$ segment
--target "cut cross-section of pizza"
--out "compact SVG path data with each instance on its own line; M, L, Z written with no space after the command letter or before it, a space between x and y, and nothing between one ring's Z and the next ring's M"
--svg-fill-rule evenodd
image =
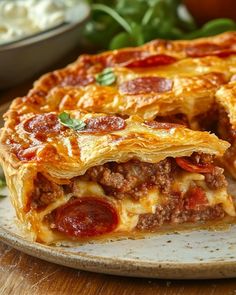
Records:
M141 232L156 232L167 224L177 229L179 224L191 223L195 225L209 221L221 220L226 217L235 216L235 209L231 198L227 191L227 184L223 174L223 169L216 166L215 160L223 155L229 144L206 132L193 131L181 125L150 121L144 121L134 116L127 119L103 114L94 114L72 111L59 116L56 112L42 113L26 112L24 108L17 110L11 109L6 116L6 123L1 133L1 141L0 158L18 217L32 235L34 240L50 244L60 241L85 241L98 239L134 236Z

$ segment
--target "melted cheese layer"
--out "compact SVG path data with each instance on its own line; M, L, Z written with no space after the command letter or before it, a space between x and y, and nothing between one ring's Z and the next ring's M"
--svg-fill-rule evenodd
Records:
M39 214L37 216L40 226L38 233L46 243L50 243L55 240L55 232L53 232L43 220L46 215L51 213L52 211L68 202L72 195L77 195L78 197L89 196L94 196L104 198L116 208L119 216L119 224L115 231L116 232L131 232L137 226L140 214L154 214L158 205L165 204L165 202L169 200L156 189L150 189L149 192L138 200L134 200L130 198L119 200L105 195L103 188L95 182L78 180L75 184L75 190L74 194L68 194L58 199ZM183 173L175 183L174 187L178 188L182 193L183 196L191 186L196 185L201 186L205 192L210 206L214 206L218 204L222 204L224 211L231 216L235 216L235 210L231 198L224 188L218 190L212 191L206 186L203 175L195 173Z

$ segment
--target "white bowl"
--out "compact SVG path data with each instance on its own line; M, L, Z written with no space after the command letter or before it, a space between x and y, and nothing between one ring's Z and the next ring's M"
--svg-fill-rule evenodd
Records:
M52 65L59 61L68 52L74 48L79 44L81 36L82 27L90 14L90 9L88 4L85 4L81 11L81 15L76 23L69 23L51 30L50 31L33 36L20 41L5 45L0 46L0 89L10 87L20 83L28 79L33 76L42 72Z

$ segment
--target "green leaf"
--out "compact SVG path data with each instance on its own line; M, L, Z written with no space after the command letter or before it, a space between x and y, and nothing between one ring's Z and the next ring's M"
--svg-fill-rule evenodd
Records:
M208 22L201 28L190 33L186 35L185 36L186 39L190 39L202 37L205 37L222 33L226 31L235 30L236 30L236 24L233 20L225 18L223 19L224 18L220 19L215 19Z
M233 20L225 18L221 18L219 19L215 19L208 22L202 27L202 33L207 36L221 33L225 31L231 30L235 30L236 28L236 24Z
M0 178L0 188L4 188L6 185L6 183L5 178Z
M116 77L112 68L107 68L105 69L100 73L96 75L96 81L98 84L106 86L111 85L116 81Z
M122 32L113 37L109 45L109 49L111 50L118 49L124 47L126 47L135 46L136 44L132 37L128 33L124 32Z
M130 33L131 32L131 28L128 22L113 9L110 7L106 5L102 4L93 4L92 7L93 10L97 10L102 11L106 13L111 16L114 20L122 26L124 30Z
M131 35L134 40L135 40L136 46L141 45L144 43L143 33L142 30L142 26L134 22L133 21L131 25L132 31Z
M140 23L141 23L143 16L144 12L145 12L149 9L149 5L150 5L149 1L143 0L119 0L116 5L115 8L118 13L127 20L134 21Z
M7 197L7 195L4 195L0 194L0 199L3 199Z
M142 20L142 25L145 26L149 23L153 15L154 11L154 10L151 6L145 13Z
M71 118L69 114L65 112L63 112L57 117L59 118L59 122L63 125L67 127L77 131L81 131L81 130L85 129L86 125L82 120L75 119Z

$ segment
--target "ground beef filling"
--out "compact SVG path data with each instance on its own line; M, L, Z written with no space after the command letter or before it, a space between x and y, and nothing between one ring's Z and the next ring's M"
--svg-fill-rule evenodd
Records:
M123 163L110 162L100 166L96 166L88 169L85 175L72 179L70 184L66 185L59 185L50 181L43 175L39 172L34 182L35 189L31 196L31 207L37 209L43 208L64 195L70 193L76 197L79 193L76 182L80 180L93 181L101 185L106 195L118 199L131 198L138 201L140 197L145 197L150 189L157 189L163 195L172 202L178 194L183 197L182 192L179 192L174 184L179 174L184 171L177 165L174 158L166 158L166 159L157 163L151 163L141 162L137 160L133 160ZM205 173L205 182L209 189L214 190L222 188L226 186L226 182L223 173L223 169L215 166L211 173ZM195 165L206 164L212 164L213 160L212 156L197 153L193 153L189 160Z
M189 222L199 222L211 220L218 220L222 219L225 215L222 205L217 205L213 207L206 207L199 210L190 209L184 208L183 201L180 200L177 202L173 201L164 206L158 206L156 210L155 214L143 214L139 216L139 220L136 229L143 231L147 230L149 231L154 230L158 228L165 223L166 225L167 223L174 224L172 223L179 224Z
M223 108L219 109L219 116L217 128L217 133L219 136L221 138L231 143L232 145L235 141L236 137L236 131L232 126L230 123L228 115Z
M204 174L205 178L205 181L209 189L210 188L212 190L216 190L227 186L227 183L224 174L224 169L216 166L212 169L214 170L210 173L206 173ZM214 159L212 155L206 154L193 153L190 158L192 163L197 165L212 164Z
M31 196L31 207L34 208L42 208L51 203L55 200L63 196L64 192L62 187L50 181L44 176L40 173L38 173L36 178L34 181L34 185L35 189Z
M202 114L196 116L193 120L197 122L198 128L196 129L199 129L203 131L210 131L217 134L217 126L219 118L219 110L217 105L215 104L213 104L208 111Z
M206 173L205 176L205 181L207 185L210 189L215 190L225 187L226 187L227 183L225 178L223 174L224 171L225 170L219 167L215 167L212 172L213 173Z
M183 125L187 127L190 127L189 121L187 116L184 114L180 113L178 114L166 116L157 116L154 120L158 122L171 123Z
M168 158L158 163L151 163L141 162L137 160L133 160L128 162L119 164L115 162L107 163L103 165L90 168L86 173L84 177L87 180L96 182L102 186L106 194L119 199L130 197L136 200L145 195L150 188L157 187L162 194L168 195L172 194L172 185L175 173L178 168L174 160L175 159Z
M191 162L196 165L213 164L214 158L212 155L201 153L194 152L190 157Z
M83 177L87 180L96 182L102 186L107 195L120 199L130 197L136 200L147 193L149 189L155 187L163 194L168 196L175 195L176 191L173 190L173 183L178 173L181 173L181 168L177 166L174 158L168 158L158 163L151 163L141 162L137 160L133 160L128 162L119 164L114 162L107 163L101 166L96 166L89 169ZM210 189L215 190L226 186L226 182L222 169L218 167L214 167L212 173L205 173L205 180L207 185ZM205 154L193 153L190 159L194 165L212 164L213 160L213 156Z
M232 160L235 156L236 150L236 131L230 123L228 115L225 111L225 110L221 108L219 111L219 115L217 135L222 139L228 141L231 145L226 152L224 156L228 161L232 158Z

